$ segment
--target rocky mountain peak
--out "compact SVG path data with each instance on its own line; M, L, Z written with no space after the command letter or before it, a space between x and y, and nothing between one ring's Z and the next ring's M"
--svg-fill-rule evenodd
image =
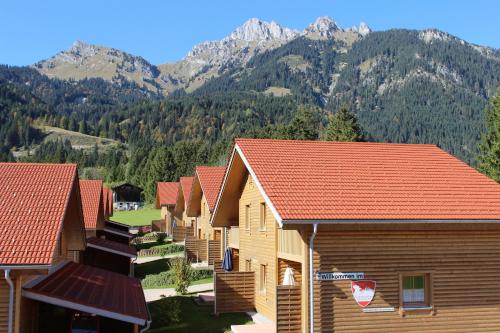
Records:
M262 21L256 18L251 18L242 25L234 30L226 39L239 40L250 42L265 40L274 40L287 41L297 36L298 32L282 26L274 21L268 22Z
M310 34L316 34L320 37L325 38L331 38L335 32L339 31L343 31L331 17L325 16L319 17L303 31L305 35Z
M368 34L372 31L367 24L368 23L362 22L357 26L353 26L348 30L356 32L363 36L369 35Z
M89 57L93 56L97 54L99 50L99 47L95 45L91 44L78 40L77 39L67 51L63 51L63 53L69 53L75 55L77 55L83 57Z

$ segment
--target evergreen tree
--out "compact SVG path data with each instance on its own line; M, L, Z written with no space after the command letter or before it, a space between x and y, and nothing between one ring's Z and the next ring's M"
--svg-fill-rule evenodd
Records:
M318 126L319 126L319 122L317 118L317 112L316 108L311 107L302 105L298 107L296 114L289 124L285 130L285 135L284 135L286 139L301 140L317 140L319 135Z
M331 117L325 135L325 139L329 141L347 141L352 142L363 141L363 135L356 116L354 113L349 112L346 107L342 107L339 112L338 112Z
M81 120L83 121L80 121L79 126L79 132L83 134L87 134L88 132L87 124L85 120Z
M479 163L479 168L482 172L496 181L500 183L500 92L492 100L490 106L486 108L485 113L487 131L482 137L482 141L480 148L481 153L479 157L480 165Z

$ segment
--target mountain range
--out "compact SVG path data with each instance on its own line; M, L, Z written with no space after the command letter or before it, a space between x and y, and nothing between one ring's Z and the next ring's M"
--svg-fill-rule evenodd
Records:
M273 49L300 37L305 37L313 40L320 39L333 39L345 42L349 45L370 33L370 29L365 23L346 29L339 27L335 21L328 17L320 17L301 32L284 27L274 21L267 22L254 18L248 20L229 35L221 40L204 42L194 46L190 52L179 62L153 65L143 58L117 49L104 46L88 44L82 41L75 41L71 48L61 52L48 59L40 61L32 66L46 76L64 79L101 78L114 82L131 81L153 92L167 95L178 89L182 89L188 92L194 91L210 78L216 77L225 71L229 65L244 65L255 55Z
M117 140L133 146L171 145L184 140L204 140L212 144L229 141L234 136L252 135L255 129L286 124L293 116L298 104L307 104L319 107L320 126L327 124L329 114L344 106L356 113L368 139L372 141L418 143L434 143L471 164L475 163L481 134L484 130L484 109L500 85L500 50L491 47L476 45L437 29L372 31L365 22L350 28L342 28L330 17L320 17L302 31L286 28L277 23L250 19L221 40L204 42L195 46L183 59L174 63L153 65L143 58L109 47L93 45L78 41L69 49L28 67L20 68L0 65L0 106L8 105L0 115L6 122L0 128L0 143L5 142L4 151L39 139L40 135L28 135L29 124L36 121L65 129ZM19 109L27 109L24 121L9 120L20 115ZM20 139L8 139L15 131Z

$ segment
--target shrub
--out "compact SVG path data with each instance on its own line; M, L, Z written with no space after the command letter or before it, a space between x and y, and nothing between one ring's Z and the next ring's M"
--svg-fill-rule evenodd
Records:
M213 276L213 272L212 270L204 269L192 269L191 280L192 281L196 281L212 277Z
M158 233L156 234L157 242L163 242L161 243L165 242L165 241L167 237L166 233Z
M169 246L161 248L158 249L158 255L163 257L164 256L170 254L176 253L184 251L184 245L174 244L169 245Z
M176 281L176 277L173 270L169 270L155 274L146 275L142 282L142 286L145 288L158 288L173 285L175 285ZM205 279L211 277L213 273L211 270L203 269L191 269L190 278L190 282Z
M186 259L182 258L175 258L170 261L170 269L172 270L174 277L174 283L175 289L177 293L182 295L187 294L187 289L190 284L192 276L192 269L190 263Z

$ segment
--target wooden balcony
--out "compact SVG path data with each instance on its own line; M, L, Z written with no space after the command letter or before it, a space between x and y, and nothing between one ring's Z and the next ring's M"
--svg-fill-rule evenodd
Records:
M228 246L232 248L239 249L239 227L235 227L233 226L228 229Z
M215 314L254 311L255 309L255 272L241 272L237 271L225 272L221 269L221 261L217 259L214 263L214 295L215 299L214 306L214 310Z
M277 286L276 296L277 302L276 300L277 312L276 331L282 333L300 333L302 330L301 297L301 291L300 286Z
M293 261L302 262L304 250L303 247L303 242L300 233L296 230L288 230L278 229L278 257Z

